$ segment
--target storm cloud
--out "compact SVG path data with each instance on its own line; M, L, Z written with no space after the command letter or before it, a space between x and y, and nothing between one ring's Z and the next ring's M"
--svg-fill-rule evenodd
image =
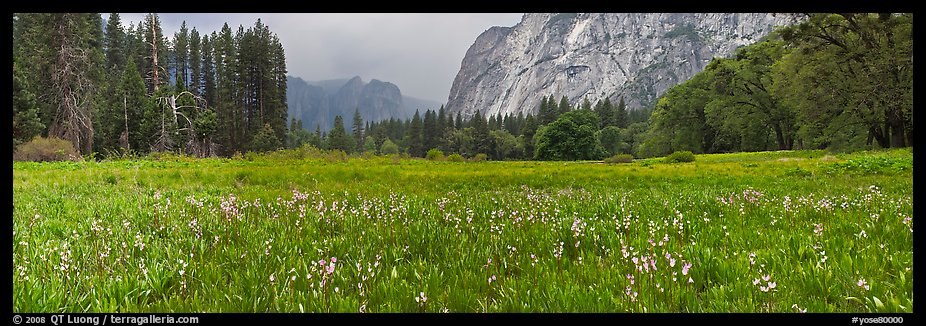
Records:
M254 25L258 18L279 36L286 52L288 74L308 80L340 79L360 76L366 81L377 79L397 84L404 95L446 103L453 79L459 70L465 52L479 34L493 26L512 26L519 22L522 14L518 13L475 14L453 13L423 13L411 14L389 13L263 13L259 14L241 13L228 14L210 13L159 13L165 35L172 36L184 20L189 28L195 27L201 34L219 30L226 21L234 32L240 24L247 28ZM124 25L142 20L145 14L133 13L120 13Z

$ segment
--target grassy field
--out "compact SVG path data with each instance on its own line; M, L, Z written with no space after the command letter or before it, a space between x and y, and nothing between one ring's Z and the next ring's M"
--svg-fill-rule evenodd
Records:
M669 164L652 159L612 165L589 162L437 162L377 157L347 159L289 152L231 160L168 157L158 160L13 164L13 311L18 312L804 312L913 312L913 157L911 149L845 154L816 151L698 155L696 162Z

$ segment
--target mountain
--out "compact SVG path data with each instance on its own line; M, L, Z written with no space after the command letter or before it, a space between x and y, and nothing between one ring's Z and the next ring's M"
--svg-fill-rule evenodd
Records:
M333 126L335 116L340 115L344 118L345 127L350 128L355 109L359 109L360 114L364 122L386 120L391 117L404 119L412 116L417 108L423 112L428 109L437 110L442 103L404 96L396 85L374 79L367 83L358 76L348 79L338 79L318 81L306 81L298 77L287 76L287 95L288 113L290 118L301 119L305 129L313 132L318 125L324 131L330 130Z
M659 96L669 88L688 79L705 68L712 58L727 56L738 47L758 41L778 26L796 23L796 16L787 14L650 13L566 14L524 14L519 23L512 27L491 27L479 36L468 50L452 86L446 108L450 112L463 112L463 116L471 116L477 108L484 114L530 112L536 114L541 96L567 96L572 106L587 98L593 102L608 96L614 103L623 95L629 108L651 107Z

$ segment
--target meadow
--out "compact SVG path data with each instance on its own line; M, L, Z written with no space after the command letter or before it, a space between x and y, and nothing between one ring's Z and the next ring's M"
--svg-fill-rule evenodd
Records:
M669 164L653 158L619 165L594 162L448 162L382 157L350 157L293 151L226 159L197 159L167 155L157 159L39 163L13 162L13 312L786 312L913 312L913 155L911 149L841 154L807 151L698 155L695 162Z

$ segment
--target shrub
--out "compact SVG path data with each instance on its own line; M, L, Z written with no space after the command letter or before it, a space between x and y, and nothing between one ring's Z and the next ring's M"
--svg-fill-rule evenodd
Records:
M470 159L471 162L478 162L485 161L487 158L487 154L483 153L479 153Z
M348 155L345 151L337 149L333 150L329 150L327 159L329 163L347 162L348 160Z
M632 155L630 154L617 154L615 155L605 159L604 162L607 163L611 164L618 163L631 163L634 159Z
M397 154L399 153L399 149L397 145L389 139L386 139L382 145L381 144L380 152L384 155Z
M693 162L695 161L695 155L690 151L676 151L665 158L665 162L668 163Z
M465 160L465 158L461 155L457 153L456 153L449 155L447 158L448 161L453 162L464 162Z
M434 161L439 161L444 160L444 153L440 150L436 148L435 148L428 150L426 154L426 159Z
M65 140L53 137L46 138L39 136L28 142L21 144L13 154L13 161L49 162L70 160L71 161L76 161L80 159L80 155L71 143Z

